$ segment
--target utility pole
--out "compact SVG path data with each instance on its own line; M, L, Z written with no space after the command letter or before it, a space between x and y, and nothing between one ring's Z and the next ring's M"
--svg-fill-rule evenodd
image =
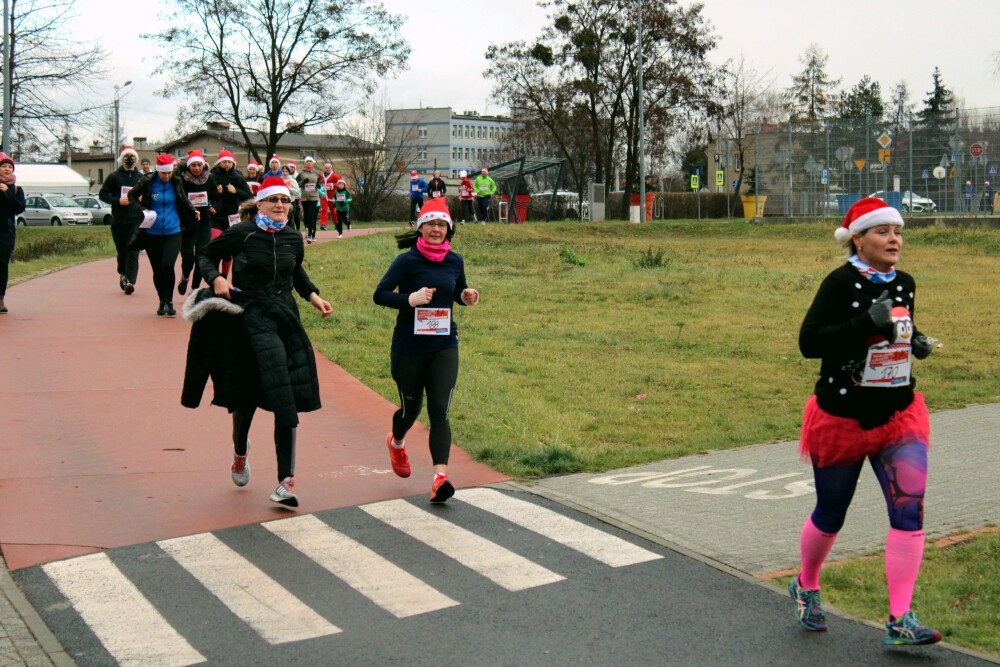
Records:
M638 52L637 59L638 81L638 100L639 146L639 176L640 214L639 223L644 223L646 219L646 193L644 155L645 148L644 143L644 104L643 81L643 64L642 53L643 49L642 36L642 0L637 0L638 10L638 27L637 36Z
M3 85L3 116L2 139L2 152L10 154L11 110L11 98L10 41L10 13L9 0L3 0L3 39L2 52L3 63L2 67Z

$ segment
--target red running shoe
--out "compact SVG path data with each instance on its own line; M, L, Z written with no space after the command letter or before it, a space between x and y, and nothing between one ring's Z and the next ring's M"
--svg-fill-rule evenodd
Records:
M389 452L391 466L394 473L399 477L406 478L410 476L411 470L405 447L395 448L392 443L393 437L391 432L387 434L386 441Z
M454 495L455 489L448 479L446 475L438 473L434 477L430 494L430 502L436 504L445 502Z

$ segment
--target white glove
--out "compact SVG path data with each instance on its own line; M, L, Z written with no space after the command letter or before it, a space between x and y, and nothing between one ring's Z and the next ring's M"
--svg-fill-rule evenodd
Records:
M417 290L411 293L408 298L408 302L411 307L415 307L428 304L432 299L435 289L426 287Z

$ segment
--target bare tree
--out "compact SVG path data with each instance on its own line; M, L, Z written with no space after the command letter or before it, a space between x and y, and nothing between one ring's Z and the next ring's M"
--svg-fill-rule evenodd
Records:
M793 120L820 120L830 115L834 107L834 92L840 83L840 79L832 80L826 72L826 67L829 57L817 43L809 46L799 59L803 66L803 70L792 77L792 85L787 91L789 102L793 112Z
M85 119L93 121L99 117L101 108L79 103L88 89L105 74L104 66L107 56L100 46L86 43L62 29L63 22L72 15L76 0L10 0L10 42L12 154L15 160L51 159L67 134L67 124Z
M143 36L160 42L168 51L156 71L171 76L163 95L184 94L194 101L189 105L191 116L202 121L225 119L236 125L248 148L254 145L248 133L258 131L266 137L266 155L273 154L282 135L339 119L350 110L347 101L355 90L371 90L377 81L391 72L404 67L410 48L400 34L402 18L388 13L380 4L370 4L362 0L258 0L250 3L236 0L175 0L177 22L161 32Z
M386 118L387 102L383 91L381 98L368 94L356 113L346 120L344 126L348 137L349 149L346 158L350 173L355 179L355 192L351 206L351 217L363 221L372 220L378 207L398 189L404 177L405 165L414 161L417 152L413 147L417 132L416 125L406 125L397 127L389 134Z
M724 140L729 141L734 150L738 163L741 167L734 192L738 194L741 190L746 170L742 168L746 163L746 156L755 139L755 130L763 123L768 112L768 105L775 96L773 88L773 80L768 73L761 74L749 64L741 53L738 60L723 67L722 72L720 128Z

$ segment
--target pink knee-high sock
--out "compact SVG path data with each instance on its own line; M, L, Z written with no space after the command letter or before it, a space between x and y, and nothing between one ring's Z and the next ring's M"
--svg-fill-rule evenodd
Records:
M819 576L821 567L834 544L837 533L825 533L815 526L810 516L803 525L801 532L800 544L801 554L801 570L799 574L799 587L809 590L819 589Z
M885 568L889 601L890 613L895 619L910 610L913 591L922 561L925 541L923 530L915 531L907 531L890 528L886 541L885 556Z

